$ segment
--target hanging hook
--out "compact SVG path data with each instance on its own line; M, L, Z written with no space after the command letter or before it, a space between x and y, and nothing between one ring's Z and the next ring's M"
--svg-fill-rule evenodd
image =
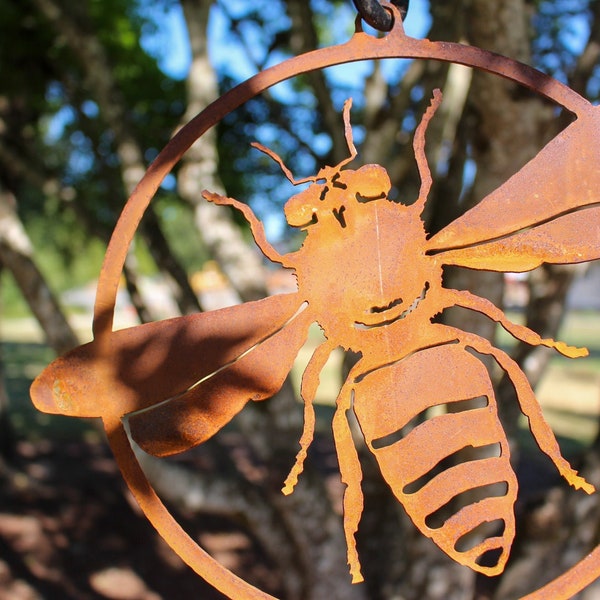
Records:
M378 0L353 0L354 4L362 19L371 26L380 31L388 31L392 30L393 20L392 14L382 6ZM409 0L390 0L399 10L402 20L404 20L409 6Z

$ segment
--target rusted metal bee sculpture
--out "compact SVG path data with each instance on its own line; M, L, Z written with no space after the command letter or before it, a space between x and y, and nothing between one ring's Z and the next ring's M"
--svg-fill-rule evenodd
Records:
M284 208L287 223L307 232L300 250L282 256L267 241L262 224L246 204L206 191L205 200L239 209L250 224L256 242L267 258L295 271L299 291L188 318L181 326L166 320L163 327L174 342L178 335L194 337L195 351L205 365L199 380L184 382L183 363L169 365L182 370L168 375L180 381L181 393L165 401L159 389L129 411L122 404L133 439L147 452L161 457L186 450L215 435L248 401L268 398L279 390L306 338L310 323L318 323L326 338L310 358L302 377L301 394L305 404L305 423L297 459L282 491L291 494L312 439L315 420L312 404L322 369L334 348L350 349L361 356L340 390L332 426L342 479L347 486L344 497L344 522L352 580L362 580L354 538L362 512L361 471L346 413L353 408L367 445L377 458L382 474L419 529L455 560L489 576L503 571L515 532L514 506L517 490L507 439L498 418L496 402L488 370L470 350L492 357L511 379L536 441L570 485L590 493L595 490L568 465L522 371L507 354L480 337L431 320L452 305L477 311L500 323L513 336L532 345L544 345L570 357L585 356L588 351L543 338L525 327L512 323L493 303L467 292L442 287L442 266L450 265L502 271L526 271L544 262L578 262L599 255L598 207L582 208L577 203L554 218L556 206L536 211L534 226L510 227L506 233L473 233L475 221L497 219L493 196L428 240L421 216L432 182L424 151L426 127L442 97L437 91L415 134L414 148L422 184L417 202L407 205L388 200L391 184L386 170L378 165L365 165L356 170L341 169L357 156L350 124L350 100L344 107L345 133L351 156L335 167L324 167L316 176L296 181L278 156L263 146L254 145L277 161L292 184L312 182L308 188L289 199ZM89 416L89 405L70 405L73 395L56 388L65 378L46 372L31 391L40 407ZM490 489L490 495L464 507L440 524L432 517L455 497L478 488ZM460 463L429 477L439 463L464 448L494 446L496 455ZM464 551L460 543L483 523L501 523L501 530ZM136 377L135 359L122 341L116 363L129 371L118 378L129 382ZM402 431L415 417L439 405L453 405L453 411L426 419L403 437ZM474 408L466 401L484 397L486 405ZM78 349L76 355L80 361L87 351ZM43 396L53 389L53 399ZM580 241L587 239L589 251Z
M600 258L600 204L596 195L600 174L600 110L554 80L530 68L472 47L407 38L396 8L388 7L395 19L391 33L379 40L358 30L347 44L314 52L270 68L230 91L183 128L159 155L130 199L116 228L101 272L94 314L94 340L54 361L35 381L30 391L36 407L46 412L85 417L101 417L120 468L143 511L178 554L203 577L232 598L269 598L216 563L182 530L158 498L135 459L129 435L148 453L164 457L200 445L227 424L249 401L265 401L280 389L313 323L320 325L325 339L312 354L301 380L305 419L299 452L282 491L291 493L301 472L315 424L313 401L323 366L334 349L352 350L360 356L340 389L333 419L333 435L344 485L344 527L353 582L362 580L354 536L362 513L361 469L346 413L352 409L383 476L418 528L454 560L490 576L503 572L515 533L514 505L518 489L488 370L480 359L487 356L508 375L536 441L570 485L591 494L595 489L574 471L563 457L524 373L506 353L479 336L434 321L434 316L455 305L484 315L527 344L547 346L568 357L585 356L587 351L545 338L510 320L490 302L471 293L442 287L442 268L451 265L481 270L526 272L544 263L576 263ZM390 177L381 165L366 165L354 170L345 167L357 156L350 123L350 100L342 110L349 157L334 167L323 167L316 176L296 181L277 154L259 144L254 145L277 162L291 184L310 183L309 187L289 199L284 208L287 223L307 233L301 248L282 255L267 241L263 226L246 204L206 191L205 200L238 209L246 217L258 246L268 259L295 271L299 290L220 310L112 331L114 299L127 248L154 190L195 139L236 107L267 88L298 73L355 60L387 57L435 58L485 69L539 91L574 113L578 118L507 182L437 234L429 236L421 219L432 181L424 150L426 129L442 99L437 90L416 131L413 144L421 182L418 198L407 205L389 200ZM569 597L599 575L599 546L576 566L528 598ZM482 491L477 502L466 502L453 514L445 509L457 498ZM459 452L470 447L487 450L481 458L465 461ZM468 402L476 397L484 400L477 407ZM491 534L487 522L498 526Z

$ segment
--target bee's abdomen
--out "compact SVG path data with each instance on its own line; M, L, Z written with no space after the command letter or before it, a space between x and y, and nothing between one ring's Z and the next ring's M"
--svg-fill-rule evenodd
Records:
M489 575L501 573L507 560L515 531L514 508L517 491L516 478L510 464L507 439L498 417L495 399L487 370L479 360L457 345L437 347L419 352L407 360L371 373L356 386L355 410L369 446L377 458L382 474L417 527L457 562ZM449 412L428 417L425 410L445 404ZM407 432L407 424L419 415L423 420ZM401 405L391 406L391 396L402 399ZM385 416L376 420L374 412ZM363 397L368 392L371 398Z
M513 506L516 498L517 482L506 453L507 443L496 414L488 407L437 416L417 426L405 437L388 446L374 450L383 474L416 526L455 560L487 574L501 572L508 557L515 530ZM462 461L461 451L467 455L465 461L444 468L444 462ZM473 448L473 432L477 432L477 447ZM486 453L501 454L498 456L485 456ZM483 455L477 459L478 449ZM486 530L485 523L492 524Z

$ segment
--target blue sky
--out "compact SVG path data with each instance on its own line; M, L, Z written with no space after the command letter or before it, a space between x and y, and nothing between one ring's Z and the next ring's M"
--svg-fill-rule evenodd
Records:
M157 23L159 28L158 37L163 40L168 40L168 44L161 44L160 49L156 47L154 40L149 37L141 41L145 48L152 53L158 55L159 64L166 73L173 77L184 78L189 68L191 55L182 11L179 3L173 3L167 13L161 16ZM234 67L235 74L241 79L247 78L254 74L253 66L246 56L243 48L231 46L231 41L226 35L227 21L216 3L211 12L209 35L210 42L209 51L216 69L225 64L230 68ZM426 0L412 0L405 24L406 34L415 37L424 37L430 25L429 4ZM342 7L342 11L347 13L346 21L350 20L355 13L353 4L348 0L346 7ZM228 9L233 14L237 13L236 4L247 3L247 0L228 0Z

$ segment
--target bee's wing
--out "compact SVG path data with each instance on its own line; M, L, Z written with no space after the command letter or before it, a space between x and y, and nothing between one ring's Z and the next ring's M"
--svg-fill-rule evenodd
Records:
M428 251L432 253L453 249L470 247L511 235L531 227L536 227L560 215L600 202L600 106L591 108L550 142L528 163L504 184L484 198L481 202L431 238L428 242ZM587 218L582 215L578 221L582 222ZM574 262L569 258L561 262ZM592 219L592 212L587 215Z
M131 435L144 451L157 456L165 456L184 451L201 443L212 436L236 415L249 400L258 401L269 398L279 391L291 369L298 352L306 340L310 323L314 320L310 310L304 310L295 314L253 344L244 348L244 352L207 377L196 382L186 390L171 399L141 411L130 414L128 418ZM218 341L214 349L210 343L206 349L210 352L218 352L220 345Z
M191 405L203 386L195 384L212 375L215 381L229 371L244 377L248 390L254 385L254 394L242 399L228 398L218 407L208 404L222 416L214 418L215 426L207 435L211 435L221 426L226 412L229 419L240 410L247 400L275 392L285 377L301 344L299 339L306 336L308 309L297 315L301 303L298 293L280 295L219 310L146 324L112 333L106 346L93 342L79 347L54 361L36 378L31 388L31 396L36 407L44 412L84 417L121 416L134 412L133 421L143 424L154 418L153 406L159 418L175 401L163 403L171 398L192 398ZM269 371L265 372L268 349L274 347ZM179 409L176 419L185 419L185 411ZM168 427L169 417L165 422L164 433L170 435Z
M600 206L592 206L562 216L550 221L499 239L458 249L442 252L439 256L441 262L446 265L453 265L476 269L509 272L524 272L534 269L543 263L556 264L579 263L600 258Z

